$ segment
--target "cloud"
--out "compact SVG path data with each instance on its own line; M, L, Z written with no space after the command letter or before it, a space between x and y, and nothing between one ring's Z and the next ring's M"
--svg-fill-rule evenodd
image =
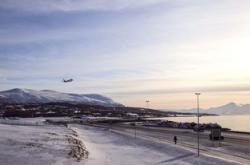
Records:
M100 10L104 11L128 9L132 8L136 8L145 6L152 5L162 2L164 2L164 0L20 0L2 0L0 4L0 7L8 9L18 9L26 11L41 12L65 11L95 11Z
M192 93L196 91L206 92L249 91L248 87L244 84L249 82L249 69L250 35L249 30L250 22L249 11L250 1L241 1L242 3L229 0L223 0L219 2L194 0L190 1L181 0L70 0L1 0L0 7L0 77L1 89L19 87L49 89L72 92L93 92L109 94L116 97L130 98L134 96L134 102L144 96L163 96L167 93L171 94ZM73 77L76 81L66 86L60 81L64 77Z
M207 93L218 93L237 92L248 92L250 91L250 87L248 85L244 84L236 84L233 86L219 86L213 87L209 86L203 87L186 87L167 89L159 89L143 90L139 91L139 90L135 91L131 91L115 92L107 93L107 94L115 97L119 97L138 96L145 96L162 95L173 94L177 94L194 93L198 91L198 92Z

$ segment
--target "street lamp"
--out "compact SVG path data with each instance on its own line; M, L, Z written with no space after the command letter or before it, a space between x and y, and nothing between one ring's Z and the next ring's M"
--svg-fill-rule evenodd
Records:
M150 101L148 100L144 101L146 102L147 110L149 107L149 105Z
M198 158L199 156L199 133L200 131L199 128L200 130L199 125L199 115L200 117L199 112L199 96L202 94L200 93L195 93L195 94L197 97L197 141L198 147L197 145Z

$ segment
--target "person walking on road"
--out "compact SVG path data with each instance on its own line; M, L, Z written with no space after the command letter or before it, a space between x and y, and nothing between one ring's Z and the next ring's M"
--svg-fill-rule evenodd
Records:
M173 139L175 144L177 144L177 135L176 137L175 135Z

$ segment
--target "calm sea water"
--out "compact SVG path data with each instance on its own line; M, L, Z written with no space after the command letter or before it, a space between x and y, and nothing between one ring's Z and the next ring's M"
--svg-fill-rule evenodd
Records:
M234 131L237 131L250 132L250 115L227 115L223 116L206 116L200 117L200 123L217 123L223 127L225 128L229 128ZM165 117L167 118L163 118L163 119L172 121L181 122L197 122L197 117Z

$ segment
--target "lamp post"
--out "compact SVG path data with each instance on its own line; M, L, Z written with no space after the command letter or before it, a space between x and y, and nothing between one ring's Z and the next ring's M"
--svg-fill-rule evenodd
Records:
M148 100L144 101L146 102L147 110L149 107L149 105L150 101Z
M199 95L200 97L201 93L195 93L195 94L197 97L197 146L198 158L199 156L199 130L200 132L199 128L200 130L199 125Z

